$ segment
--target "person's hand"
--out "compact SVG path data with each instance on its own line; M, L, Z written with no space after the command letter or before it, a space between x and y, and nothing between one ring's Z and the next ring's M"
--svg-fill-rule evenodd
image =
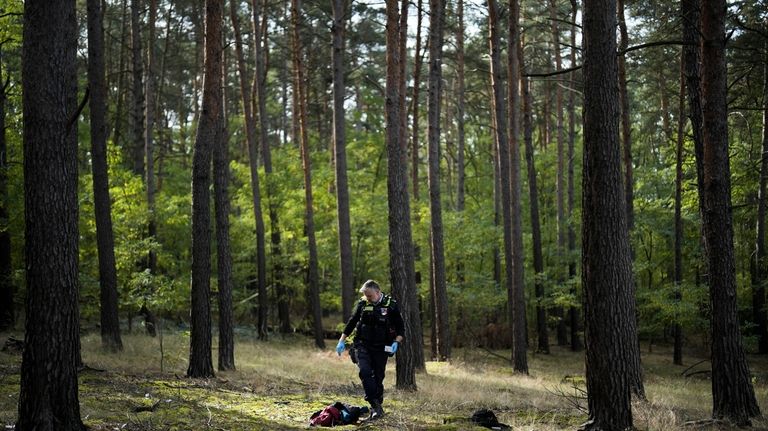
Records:
M399 346L399 343L396 341L394 341L391 346L391 355L394 355L396 352Z
M336 351L339 356L343 353L346 347L346 345L344 341L342 340L340 340L337 345L336 347Z

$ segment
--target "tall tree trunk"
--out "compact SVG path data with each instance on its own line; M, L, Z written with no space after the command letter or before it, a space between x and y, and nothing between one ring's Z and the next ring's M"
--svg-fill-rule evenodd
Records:
M257 284L256 288L258 295L257 322L258 338L264 340L267 336L267 316L268 304L266 274L265 229L261 204L261 196L258 172L258 149L256 137L256 125L252 108L252 95L244 57L242 40L237 12L237 2L230 0L230 16L234 32L240 90L243 107L247 145L249 160L251 187L256 234Z
M155 43L157 8L157 0L149 0L148 21L147 63L145 81L145 93L146 101L145 105L144 150L146 157L146 184L148 215L148 236L153 239L156 235L155 208L154 150L153 132L155 127L156 99L155 88L156 66ZM147 259L147 266L151 273L155 273L157 259L155 251L150 248Z
M627 225L629 230L632 231L634 226L633 193L633 175L632 158L631 135L631 126L629 114L629 97L627 87L626 67L625 54L622 54L617 57L619 78L618 79L619 84L621 120L621 130L623 154L624 174L625 206L627 214ZM618 0L617 7L617 14L620 33L620 43L619 48L622 52L628 48L628 35L626 23L624 16L624 0Z
M568 267L569 279L574 279L576 275L576 261L573 257L576 250L576 239L572 221L574 209L574 163L575 155L574 151L575 141L575 119L576 115L575 102L575 72L571 72L569 80L572 88L569 92L567 106L569 122L568 127L568 194L567 198L568 224L568 248L569 252ZM579 333L580 321L579 308L572 305L569 309L571 351L580 351L583 347ZM570 61L572 65L576 64L576 27L574 24L571 28L570 40L571 44L570 55ZM576 0L571 0L571 22L576 23L578 8ZM578 297L575 282L571 290L574 297Z
M627 217L626 219L628 232L632 231L634 226L633 191L633 173L631 143L631 128L629 116L629 98L627 88L627 84L625 58L623 54L617 57L620 108L621 116L621 129L624 171L624 194ZM631 357L632 361L629 368L630 374L630 383L633 394L644 400L645 396L639 349L639 339L635 339L637 347L632 349L633 353ZM618 0L616 9L620 36L620 50L625 50L628 45L628 36L624 14L624 0ZM633 261L633 253L630 241L630 257ZM633 285L632 300L634 305L634 289Z
M122 350L118 313L118 300L117 281L111 213L111 204L109 190L107 152L107 133L106 116L107 102L105 77L103 19L101 0L89 0L87 5L88 17L88 77L90 93L90 124L93 188L99 268L100 294L100 315L102 348L114 352Z
M267 98L266 89L266 58L267 42L265 37L266 31L266 4L261 0L253 0L253 33L256 62L256 69L254 79L254 89L256 100L255 111L258 116L258 138L261 148L265 173L266 191L271 234L271 247L273 266L273 284L275 288L277 298L279 327L280 333L288 333L292 330L290 320L289 296L285 286L282 281L283 271L281 245L281 235L277 210L276 191L276 180L272 174L271 150L268 139L268 127L266 102ZM296 142L298 136L294 135L294 139Z
M633 355L638 346L637 339L632 265L623 190L621 186L621 163L618 126L619 104L618 86L604 84L618 81L618 62L605 60L616 56L616 0L597 0L584 3L584 65L583 69L584 101L584 140L582 252L582 282L585 291L586 331L586 370L589 412L589 421L582 427L587 430L609 429L622 430L632 427L631 403Z
M507 123L507 107L505 97L504 81L502 80L501 65L499 25L500 8L496 0L488 0L489 18L490 68L493 93L493 108L496 127L496 152L499 175L499 186L504 242L505 284L508 295L508 305L511 316L513 315L514 305L514 282L512 242L512 222L510 196L511 192L510 181L510 156ZM510 326L514 325L513 316L510 320Z
M766 269L765 233L766 205L766 193L768 189L768 50L765 56L763 98L764 108L763 115L762 148L760 160L760 176L758 192L758 206L756 230L755 250L752 267L753 319L756 325L755 329L758 339L758 353L763 354L768 354L768 318L765 307L766 299L765 286L764 288ZM764 42L764 47L768 48L768 40Z
M132 75L131 122L131 145L130 143L132 169L135 174L144 176L144 120L143 116L144 106L144 95L142 83L143 71L140 18L141 0L131 0L131 41L132 63Z
M674 239L674 298L676 310L676 318L673 327L673 364L682 366L682 330L679 320L678 312L681 300L682 268L682 252L683 228L681 211L682 203L682 194L684 147L685 137L685 98L686 90L685 86L684 59L681 51L680 64L680 82L676 152L675 210L674 221L675 234Z
M563 98L561 85L555 84L555 131L557 154L556 187L556 214L557 236L557 256L563 257L566 245L566 230L565 207L564 203L565 195L564 135L563 126ZM549 6L550 22L555 64L555 70L560 70L562 66L559 30L557 23L557 0L549 0ZM563 307L556 306L553 314L557 317L557 333L558 345L564 346L568 344L568 332ZM547 112L545 123L546 130L549 131L549 116ZM562 276L558 271L558 279Z
M307 271L308 293L307 297L312 310L315 345L321 349L325 349L324 334L322 324L322 311L320 306L318 260L314 223L313 200L310 157L308 145L306 93L306 87L302 44L300 36L301 14L300 0L291 0L291 6L294 88L299 96L298 111L294 110L294 121L298 122L299 130L300 148L303 172L305 197L305 228L308 244L308 266Z
M344 78L345 68L344 62L347 2L343 0L332 0L333 11L332 38L333 92L333 141L334 147L333 156L335 171L337 203L338 236L340 256L342 313L344 321L348 320L351 315L355 297L353 263L351 239L350 208L347 174L345 120L345 113L344 102L346 91Z
M192 199L192 263L190 357L187 375L194 378L205 378L214 376L211 353L210 278L211 273L210 220L210 197L211 153L219 128L222 93L222 36L223 0L206 0L204 77L203 84L203 96L200 119L198 126L193 158Z
M77 113L77 26L75 0L27 0L24 4L24 21L22 55L23 122L26 294L25 342L22 360L17 430L86 430L80 418L77 372L79 351L78 284Z
M218 371L235 370L234 349L234 328L232 294L232 262L229 227L230 202L228 192L230 180L229 164L230 160L229 151L229 139L225 115L226 103L226 91L222 88L222 107L219 113L219 122L213 144L213 176L214 196L215 226L217 253L218 290L219 336L218 345ZM222 77L227 77L227 67L225 59L222 63Z
M703 0L701 9L702 65L703 159L703 180L700 200L704 238L709 267L712 343L712 371L713 417L729 419L740 425L748 424L751 418L760 414L756 400L741 338L737 311L735 262L734 258L727 115L727 82L725 49L726 41L725 25L726 9L726 0Z
M423 0L418 0L417 9L417 20L415 40L414 59L412 101L412 133L411 160L412 168L411 172L413 192L413 200L419 201L419 182L418 178L419 156L419 98L421 82L420 78L421 74L422 61L421 44L421 32L423 12Z
M464 42L465 29L464 18L464 0L458 0L457 11L458 30L456 36L457 73L456 106L457 146L457 192L456 207L457 211L463 211L465 206L465 120L465 65ZM458 277L462 277L461 270Z
M127 43L121 43L119 52L118 79L115 104L116 104L114 121L113 144L119 148L121 145L121 134L123 122L123 107L126 100L125 91L126 74L125 67L127 47ZM122 27L120 36L120 40L125 41L128 37L130 19L128 15L128 0L122 0ZM127 151L123 155L128 156Z
M405 342L402 352L397 355L397 372L396 385L399 389L416 390L415 370L423 368L422 338L415 284L415 276L413 255L414 251L411 232L407 174L403 155L404 147L400 141L402 135L400 131L401 121L399 110L400 71L399 28L398 0L386 0L387 30L386 36L387 48L386 113L386 140L388 160L387 188L388 192L388 212L390 260L390 277L393 294L400 302L405 324Z
M10 231L4 227L0 232L0 331L12 328L15 323L15 305L14 301L15 287L12 281L12 268ZM9 74L3 84L2 79L2 44L0 44L0 226L7 226L9 221L8 210L8 171L6 131L6 110L7 92L10 82Z
M519 88L520 82L519 59L518 55L519 43L519 5L518 0L510 0L508 51L509 94L508 100L509 128L509 175L511 223L512 269L512 281L509 302L511 314L513 345L512 357L514 370L520 373L528 374L527 355L527 326L524 284L524 256L522 225L520 157L519 123L520 103Z
M442 98L442 64L443 32L445 5L444 0L430 0L429 59L428 114L428 181L430 201L430 247L432 259L433 287L432 293L434 304L435 336L437 359L443 361L450 359L451 351L450 312L449 314L445 264L440 183L440 118Z
M537 175L534 160L534 152L532 135L533 129L532 109L533 101L529 79L525 76L523 46L521 41L519 52L521 68L523 99L523 121L525 156L527 169L530 200L530 216L532 236L533 264L535 276L536 316L537 340L537 352L550 354L546 308L542 303L545 298L545 293L543 281L544 271L541 232L538 199Z

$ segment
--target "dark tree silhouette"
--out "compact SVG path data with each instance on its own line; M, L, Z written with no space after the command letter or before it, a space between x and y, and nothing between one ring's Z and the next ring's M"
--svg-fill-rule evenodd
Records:
M103 25L103 16L100 0L89 0L87 4L88 18L88 69L91 141L91 151L93 178L93 189L99 270L100 292L100 317L102 348L111 351L118 351L122 349L118 313L118 298L116 269L109 188L107 154L106 96Z
M711 308L713 417L729 419L740 425L750 424L750 418L760 415L753 388L740 333L736 296L736 275L733 242L733 227L731 201L730 168L728 148L727 99L727 80L725 47L727 39L725 30L726 0L702 0L701 5L702 70L703 156L703 181L700 185L700 201L705 249L708 263Z
M624 430L632 427L631 401L633 349L638 348L631 255L622 187L618 124L619 108L618 85L605 85L618 82L617 61L605 61L616 56L616 0L603 0L584 3L584 61L583 74L584 96L584 124L582 258L583 273L582 278L585 294L586 350L586 368L589 414L589 421L582 427L587 430Z
M194 149L192 175L192 256L190 358L187 373L189 377L203 378L214 376L211 353L210 281L211 271L210 205L211 163L212 150L220 122L222 70L222 36L221 31L223 12L223 0L206 0L204 78L202 107Z
M76 431L86 430L81 421L78 395L77 364L79 356L78 275L77 124L77 69L76 65L77 33L76 5L74 0L27 0L24 5L24 21L22 59L25 233L26 297L25 342L22 361L17 430Z

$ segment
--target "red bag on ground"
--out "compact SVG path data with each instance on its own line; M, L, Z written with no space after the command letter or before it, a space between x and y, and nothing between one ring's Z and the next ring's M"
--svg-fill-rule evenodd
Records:
M329 405L322 410L313 413L310 419L309 426L317 426L332 427L336 425L343 425L341 411L333 405Z

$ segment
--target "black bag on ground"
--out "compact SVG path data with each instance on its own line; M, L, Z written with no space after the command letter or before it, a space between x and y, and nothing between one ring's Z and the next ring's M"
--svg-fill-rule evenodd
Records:
M512 428L510 426L499 422L493 411L486 409L481 409L476 411L472 414L471 421L476 424L483 427L496 430L509 430Z

